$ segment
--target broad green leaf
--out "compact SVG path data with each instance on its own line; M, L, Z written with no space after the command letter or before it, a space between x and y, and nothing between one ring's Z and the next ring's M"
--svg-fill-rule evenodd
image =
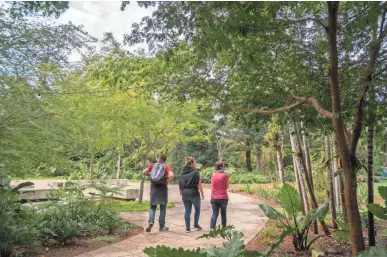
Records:
M339 225L341 229L349 231L349 227L348 223L345 223L339 220L335 219L335 222Z
M319 221L323 220L326 216L328 212L329 208L329 202L328 204L327 202L321 205L320 205L314 213L311 219L314 221L318 219Z
M232 237L231 241L227 242L224 243L224 248L210 248L206 250L204 250L200 253L207 253L207 257L229 257L242 256L245 247L244 243L242 239L242 233L234 233Z
M147 256L152 257L179 257L183 256L192 257L203 257L207 256L206 253L201 253L199 248L196 250L186 250L182 248L178 248L178 249L165 246L158 246L154 247L148 247L144 249L144 252Z
M275 209L269 205L265 203L259 203L258 205L264 213L269 219L279 220L280 219L285 219L284 215L279 212Z
M333 236L339 239L350 240L350 235L349 231L345 230L337 230L332 232Z
M361 252L356 256L359 257L387 257L387 246L373 246L375 247L370 247L366 250L362 252Z
M380 186L379 188L378 186L378 191L381 197L386 201L387 201L387 186Z
M367 206L368 210L374 214L377 217L381 219L386 220L387 218L387 207L384 207L384 209L381 205L375 204L368 204Z
M288 184L284 184L280 190L278 196L280 203L289 215L295 216L295 214L301 211L302 211L302 203L301 198L296 189L290 185Z
M218 226L214 229L212 230L208 233L206 233L198 237L197 239L205 238L207 239L211 238L215 238L219 236L223 238L224 239L230 239L235 232L236 234L235 227L232 225L231 225L224 227Z
M303 230L313 221L312 218L313 214L313 210L310 210L306 215L303 220L302 224L301 225L301 230Z

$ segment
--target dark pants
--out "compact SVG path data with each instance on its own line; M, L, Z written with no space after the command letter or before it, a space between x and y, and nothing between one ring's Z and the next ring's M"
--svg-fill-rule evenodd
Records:
M160 228L164 228L165 226L166 209L166 205L160 205L160 211L159 222ZM157 205L152 205L150 206L149 215L149 224L154 224L155 215L156 213Z
M211 219L210 229L214 229L216 226L217 219L219 215L219 210L220 208L222 225L224 228L227 224L227 211L228 199L211 199L211 203L213 212Z
M190 220L192 208L192 204L193 205L195 210L194 219L194 226L198 226L200 214L201 202L200 196L195 196L197 197L183 197L183 201L185 208L185 212L184 219L185 217L186 230L189 231L190 229Z

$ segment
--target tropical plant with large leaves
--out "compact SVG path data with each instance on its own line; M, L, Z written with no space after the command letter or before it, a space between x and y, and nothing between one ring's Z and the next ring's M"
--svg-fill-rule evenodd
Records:
M280 190L277 197L277 201L282 207L284 211L283 212L279 211L265 203L260 203L259 206L268 218L280 221L284 226L286 231L292 234L292 240L295 250L300 251L308 250L315 241L323 235L317 236L308 242L308 234L310 226L313 221L321 220L324 219L328 212L329 207L328 203L324 203L314 210L310 210L306 215L302 215L302 201L300 196L295 188L288 184L284 184Z

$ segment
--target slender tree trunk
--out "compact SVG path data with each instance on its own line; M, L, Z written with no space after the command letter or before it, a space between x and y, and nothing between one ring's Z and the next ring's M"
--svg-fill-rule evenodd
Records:
M282 138L280 133L277 133L276 138L276 157L278 169L279 177L280 181L282 184L285 183L284 172L283 153L283 145Z
M256 163L256 167L258 172L262 171L263 170L262 159L262 142L260 141L258 141L257 146Z
M308 175L309 173L310 182L314 192L314 188L313 175L311 161L310 155L309 136L307 131L305 127L302 126L302 122L301 125L303 128L302 136L303 140L304 150L304 156L306 163L307 169ZM313 224L313 230L314 234L318 234L318 225L317 221L314 221Z
M318 204L311 184L310 179L308 175L304 158L302 152L300 140L299 136L297 136L298 130L297 132L297 127L293 124L292 123L293 134L295 134L295 139L297 143L296 154L297 160L298 158L299 165L301 172L299 173L305 175L305 179L307 184L308 189L311 199L312 206L313 210L318 208ZM325 222L326 221L321 220L320 223L322 227L325 234L328 235L330 234L329 230Z
M368 186L368 204L374 204L374 174L373 170L374 160L374 132L375 110L375 94L373 86L370 91L369 98L369 103L368 134L368 180L367 178ZM368 211L368 228L369 246L375 246L375 227L374 216L372 212Z
M334 182L335 196L335 200L336 210L338 210L339 209L341 204L340 203L341 197L340 188L340 174L338 174L338 168L337 164L338 160L336 150L334 138L334 136L333 135L332 146L332 151L333 155L332 159L333 167L333 174L336 174L336 176L334 176Z
M338 67L337 36L337 17L339 2L328 2L328 38L330 67L330 80L332 104L333 116L332 120L339 152L342 161L344 172L345 184L344 193L351 237L351 243L352 255L355 256L359 252L365 250L365 245L361 227L361 222L356 193L357 188L356 175L351 158L349 146L347 144L345 137L344 124L342 119L341 108L340 90L339 86Z
M296 174L296 179L299 191L300 194L303 200L303 213L304 215L308 212L309 208L308 200L307 195L305 188L304 179L300 165L298 153L298 144L295 133L294 127L291 123L289 126L290 130L291 148L292 148L293 156L293 164Z
M324 147L326 158L326 162L328 174L329 194L330 205L331 211L332 225L334 229L338 229L336 222L337 217L336 212L335 197L334 182L334 178L332 168L331 153L330 140L328 136L324 136Z
M117 173L116 175L117 179L120 179L121 169L121 154L118 154L117 167Z
M296 185L297 183L297 188L302 200L302 212L304 216L306 213L306 211L304 211L308 208L306 208L304 195L301 187L301 180L299 176L299 170L297 162L297 160L294 154L293 155L293 167L295 175Z
M248 139L246 142L246 147L247 149L245 153L246 159L246 169L250 172L252 172L251 154L250 143L250 142Z
M94 154L91 154L90 161L90 179L93 180L94 178Z
M149 152L150 154L151 148L150 134L148 131L146 138L147 136L146 143L147 144L146 153L144 154L143 161L143 168L147 167L146 166L147 159L148 157ZM143 174L142 177L140 185L139 199L138 201L141 205L143 198L144 187L145 181L145 177Z

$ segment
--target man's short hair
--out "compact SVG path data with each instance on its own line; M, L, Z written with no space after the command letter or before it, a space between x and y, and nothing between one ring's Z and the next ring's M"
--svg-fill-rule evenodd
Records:
M160 153L159 156L158 156L161 161L165 162L167 160L167 156L163 153Z

